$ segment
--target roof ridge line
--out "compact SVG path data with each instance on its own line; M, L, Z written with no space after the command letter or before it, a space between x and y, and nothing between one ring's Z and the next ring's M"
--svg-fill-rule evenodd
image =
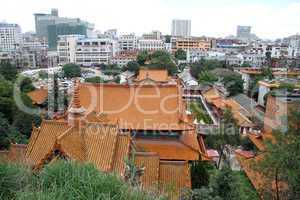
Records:
M33 144L32 143L31 148L28 146L26 147L30 148L30 152L29 149L26 150L25 155L27 157L30 155L36 142L38 137L39 137L41 130L40 132L40 128L35 128L34 126L34 130L38 131ZM31 136L29 140L30 142L33 138L32 139L33 135L34 134L31 134Z
M116 131L115 137L112 149L113 152L111 157L109 161L109 169L110 171L114 169L112 169L113 167L113 162L116 155L116 148L119 137L119 129L117 129L117 127L113 127L116 128Z
M66 138L67 133L71 131L71 130L75 128L73 127L71 127L69 128L59 136L58 136L56 140L59 141L63 139L65 136Z

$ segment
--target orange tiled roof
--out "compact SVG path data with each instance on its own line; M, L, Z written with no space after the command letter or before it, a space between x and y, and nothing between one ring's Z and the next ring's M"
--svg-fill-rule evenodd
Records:
M150 79L157 82L168 82L169 80L168 72L167 70L159 69L140 69L136 81L142 81L148 79Z
M146 139L136 138L136 142L137 150L140 151L150 152L154 152L158 153L159 157L164 160L188 160L186 161L193 160L199 160L199 151L197 151L184 144L176 139Z
M164 193L170 193L171 199L176 199L179 194L181 189L186 188L191 188L191 181L189 169L188 162L184 161L164 161L160 160L159 155L155 153L147 152L137 152L135 160L136 165L140 167L145 167L144 174L141 178L142 185L148 189L158 190ZM167 191L171 188L172 191Z
M113 161L113 155L115 151L114 150L116 146L117 139L117 135L118 133L116 127L112 127L108 126L104 129L100 129L96 126L97 127L90 126L90 127L86 129L86 141L85 139L87 150L87 159L95 164L99 169L103 171L107 171L111 170L111 168Z
M248 136L249 138L260 151L266 151L266 149L265 142L269 140L270 141L273 143L277 142L275 137L272 133L264 132L258 135L254 133L248 133Z
M34 166L39 164L44 157L51 151L55 144L56 140L58 136L66 131L70 128L66 122L62 122L50 121L43 120L43 121L39 129L39 131L34 131L32 136L31 136L29 144L26 151L26 156L29 160L29 164Z
M44 88L39 88L41 89L35 89L35 90L28 93L27 94L31 99L33 103L34 104L38 104L38 105L42 104L47 100L48 96L48 90Z
M267 184L265 179L263 178L262 174L255 170L254 171L253 167L257 161L258 162L263 159L263 154L257 156L252 159L247 159L243 156L239 154L236 154L236 156L241 166L244 170L249 179L257 191L259 191L263 188L268 186L270 184Z
M269 180L263 173L258 171L255 167L258 163L264 159L265 153L263 153L252 158L247 158L243 155L240 153L236 153L236 156L241 166L254 187L260 195L263 200L263 195L264 191L271 191L274 196L276 191L275 181ZM282 191L287 189L287 184L281 181L279 181L279 190Z
M161 190L168 190L169 187L173 188L173 186L175 190L172 196L178 196L178 192L180 192L180 189L187 188L191 188L191 179L189 169L188 162L184 161L161 161L160 164L159 178L161 187Z
M122 175L124 173L125 167L123 162L126 155L128 155L130 143L130 135L121 135L116 127L111 125L104 125L97 123L91 123L87 122L86 126L81 128L73 127L69 127L66 122L50 121L43 121L40 128L33 131L26 153L26 157L29 162L29 164L38 168L43 165L52 151L58 146L61 151L67 156L72 159L94 163L97 168L103 171L114 171L118 172Z
M112 165L112 170L118 174L120 174L122 177L124 174L125 168L125 164L124 162L125 158L129 155L130 149L131 139L128 133L125 135L118 135L117 140L116 149L113 162Z
M210 103L214 102L212 101L221 97L217 89L213 88L212 88L207 91L203 93L203 96L209 104Z
M181 130L190 129L190 126L182 122L183 115L185 115L181 93L178 85L122 85L100 84L81 83L79 87L79 95L82 106L89 112L94 112L106 115L107 121L115 121L119 120L120 129L162 130Z
M159 177L160 159L158 154L157 153L147 152L136 152L136 156L135 161L136 166L141 167L145 167L144 175L141 178L142 186L146 188L157 190L158 188Z

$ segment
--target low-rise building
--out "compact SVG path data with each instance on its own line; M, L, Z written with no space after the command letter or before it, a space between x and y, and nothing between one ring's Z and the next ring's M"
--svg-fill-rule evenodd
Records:
M176 38L172 38L173 47L172 48L174 52L179 49L182 49L186 51L189 50L193 50L197 49L198 50L209 51L211 48L211 40L210 40L206 38L188 37L180 37Z
M133 33L129 34L120 35L118 42L119 46L119 50L121 51L132 50L136 50L138 46L138 40L137 36Z
M111 63L113 64L117 64L118 66L122 67L126 65L127 65L127 63L131 61L135 61L137 57L138 51L121 51L117 53L116 54L116 55L112 57Z
M115 52L114 51L114 47L115 43L110 39L103 38L82 38L78 40L77 40L76 44L75 63L79 65L86 66L92 66L95 64L109 64Z
M59 36L58 45L57 44L57 49L59 60L59 64L63 65L69 63L75 63L76 61L75 57L76 53L76 49L77 41L80 39L82 39L86 36L82 35L67 35L65 36Z
M150 51L165 50L165 46L164 41L159 39L160 40L156 39L140 39L138 42L138 50L142 51L145 50Z

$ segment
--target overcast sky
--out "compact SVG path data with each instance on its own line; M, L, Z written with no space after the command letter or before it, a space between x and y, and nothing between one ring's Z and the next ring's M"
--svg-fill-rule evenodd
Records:
M300 33L300 0L146 0L62 0L9 0L1 3L0 10L0 21L4 21L21 25L23 31L34 31L34 20L33 13L42 12L49 13L51 8L59 8L59 16L70 17L78 17L95 24L95 28L101 31L112 28L117 28L120 33L127 33L134 32L140 34L154 30L159 30L166 34L170 34L171 30L171 20L175 18L192 20L192 35L197 36L205 35L218 37L236 34L236 25L249 25L253 27L252 31L260 37L274 39Z

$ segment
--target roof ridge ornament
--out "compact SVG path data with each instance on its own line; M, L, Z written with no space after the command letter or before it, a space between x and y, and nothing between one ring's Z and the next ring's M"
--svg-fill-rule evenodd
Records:
M74 81L74 88L73 95L70 108L69 107L68 114L68 122L70 126L76 126L76 127L82 124L83 121L85 121L85 117L86 109L83 107L82 106L80 102L79 91L80 80L76 79Z

